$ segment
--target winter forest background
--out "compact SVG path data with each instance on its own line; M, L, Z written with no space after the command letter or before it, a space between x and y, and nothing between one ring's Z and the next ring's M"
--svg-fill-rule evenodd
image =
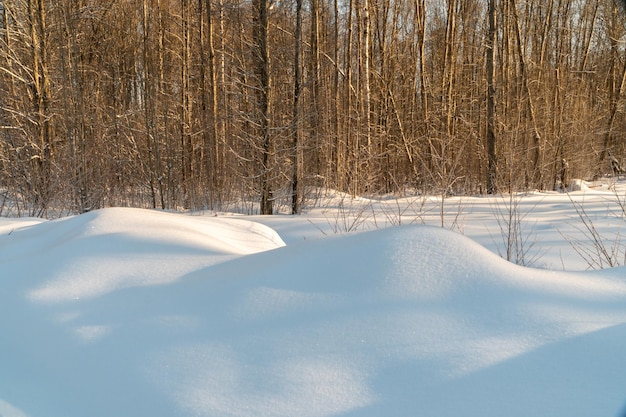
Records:
M567 184L568 178L592 178L609 173L609 152L621 161L625 151L626 121L623 110L626 79L625 14L615 0L127 0L0 0L0 210L38 216L83 212L110 205L174 209L225 208L246 200L250 212L299 211L310 189L334 189L358 196L392 193L478 194L531 189L554 189Z

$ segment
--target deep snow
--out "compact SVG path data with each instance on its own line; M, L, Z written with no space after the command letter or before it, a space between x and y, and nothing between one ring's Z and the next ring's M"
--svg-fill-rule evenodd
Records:
M569 417L626 416L626 267L574 272L588 268L568 240L571 235L582 246L585 234L570 198L581 203L599 231L619 251L624 220L614 202L621 194L603 187L564 194L531 194L516 199L520 230L536 243L528 249L539 269L518 266L501 259L503 214L510 199L478 198L449 199L444 207L444 223L455 230L432 226L442 220L437 199L326 200L300 217L172 214L146 210L113 208L59 220L3 219L0 223L0 417L217 416L384 416Z

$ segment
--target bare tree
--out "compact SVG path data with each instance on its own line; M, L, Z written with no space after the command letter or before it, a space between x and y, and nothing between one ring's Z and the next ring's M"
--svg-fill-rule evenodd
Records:
M130 205L162 208L243 206L269 214L286 208L298 212L306 186L334 187L348 193L437 192L444 200L451 193L495 192L507 183L509 191L557 185L565 159L571 176L590 177L608 172L606 153L609 149L619 161L626 153L626 116L622 110L626 80L623 45L624 15L615 2L559 0L463 0L376 0L271 2L267 0L143 0L135 2L100 1L2 0L0 6L0 181L19 201L20 211L35 215L51 215L51 209L80 212L107 205Z
M50 90L49 67L46 24L47 24L45 0L28 0L27 3L29 19L30 41L32 64L32 74L31 93L34 114L35 136L37 141L30 144L37 150L32 157L35 180L34 186L35 204L39 213L45 213L52 197L51 171L52 143L50 104Z
M300 132L300 104L301 86L302 70L301 66L302 30L302 0L296 0L296 24L294 36L294 81L292 126L293 144L293 158L292 195L291 208L292 214L298 214L300 211L300 197L301 199L300 184L301 147Z
M486 54L487 92L487 138L488 160L487 193L492 194L496 193L496 180L497 170L496 157L495 108L495 65L494 67L495 55L496 25L496 13L495 0L489 0L488 7L488 30Z
M255 14L254 19L254 44L256 51L255 58L256 70L256 74L259 84L258 89L259 123L259 134L262 142L261 147L261 162L260 185L261 190L260 199L260 213L266 215L273 213L273 199L271 185L271 172L270 159L272 151L272 142L270 126L271 118L271 95L272 89L270 68L269 41L268 37L269 33L269 0L254 0L253 5Z

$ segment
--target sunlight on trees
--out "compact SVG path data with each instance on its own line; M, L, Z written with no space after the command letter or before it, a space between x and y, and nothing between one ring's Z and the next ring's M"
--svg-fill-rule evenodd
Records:
M591 178L610 174L608 152L621 161L625 156L626 121L623 110L626 81L626 17L618 0L345 0L276 1L208 0L0 0L0 186L22 214L49 216L49 211L82 212L106 206L136 206L168 209L227 208L237 205L245 211L266 213L300 211L311 188L334 189L351 194L430 193L442 196L559 188L566 160L569 178Z

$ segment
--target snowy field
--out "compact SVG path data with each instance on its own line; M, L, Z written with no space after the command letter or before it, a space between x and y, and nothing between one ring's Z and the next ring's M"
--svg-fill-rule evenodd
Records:
M341 195L319 195L302 216L248 216L225 213L177 214L146 210L112 208L52 221L0 218L0 417L151 417L155 416L416 417L626 417L626 269L624 265L626 183L607 181L581 184L570 194L542 193L497 197L451 198L423 197L353 200Z

